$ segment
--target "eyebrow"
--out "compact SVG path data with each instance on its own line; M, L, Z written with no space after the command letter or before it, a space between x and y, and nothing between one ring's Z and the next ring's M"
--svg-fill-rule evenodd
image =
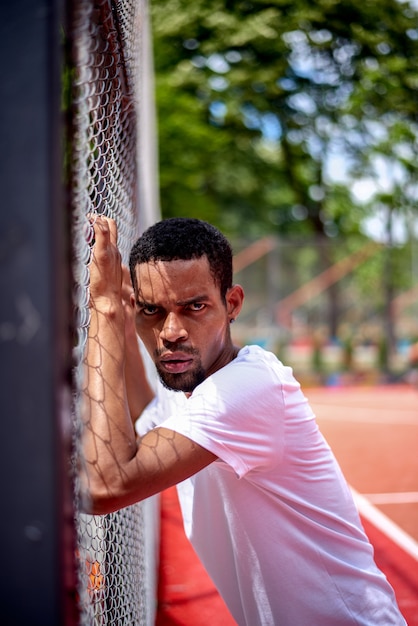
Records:
M153 304L144 300L138 299L140 298L136 298L135 303L136 305L141 307L142 306L154 306Z
M175 306L186 306L193 303L203 301L208 299L207 294L200 294L202 295L197 295L187 299L183 300L179 300L175 302ZM159 304L154 302L150 302L137 298L135 303L139 306L160 306Z
M207 294L200 294L202 295L197 295L190 298L182 301L182 300L177 301L176 304L178 306L184 306L197 302L203 301L208 299L208 298Z

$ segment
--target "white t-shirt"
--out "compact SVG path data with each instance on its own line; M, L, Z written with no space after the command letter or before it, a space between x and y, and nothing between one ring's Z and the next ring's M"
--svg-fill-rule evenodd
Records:
M387 626L406 624L397 607L392 588L374 562L372 548L364 533L351 494L332 453L318 429L313 413L290 368L283 366L274 355L256 346L244 347L232 362L208 378L196 388L189 399L179 392L164 392L147 408L137 425L141 435L152 425L161 425L188 437L216 455L219 459L178 486L186 533L239 626L338 626L342 625Z

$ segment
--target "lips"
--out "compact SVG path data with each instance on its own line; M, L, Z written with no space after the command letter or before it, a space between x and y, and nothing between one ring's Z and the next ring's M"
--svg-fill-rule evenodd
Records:
M193 358L181 352L177 352L175 353L167 354L161 357L160 363L162 368L171 373L181 373L187 371L193 362Z

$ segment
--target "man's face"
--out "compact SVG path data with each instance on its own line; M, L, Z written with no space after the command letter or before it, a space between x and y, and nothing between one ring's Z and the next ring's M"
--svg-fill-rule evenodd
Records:
M161 261L139 264L136 268L138 291L135 304L136 312L136 330L154 361L162 382L169 388L186 392L190 392L209 375L230 361L234 350L230 340L229 319L231 312L237 308L234 295L236 287L232 287L228 292L226 306L221 298L220 291L211 274L207 256L198 259L188 260Z

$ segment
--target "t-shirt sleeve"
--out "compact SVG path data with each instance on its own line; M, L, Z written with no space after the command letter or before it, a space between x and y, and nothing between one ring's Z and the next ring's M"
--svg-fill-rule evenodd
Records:
M282 385L272 371L263 363L259 364L233 361L210 377L195 389L192 395L179 413L168 418L160 425L188 437L217 456L221 460L230 465L240 478L250 471L269 467L279 462L283 453L283 422L284 402Z

